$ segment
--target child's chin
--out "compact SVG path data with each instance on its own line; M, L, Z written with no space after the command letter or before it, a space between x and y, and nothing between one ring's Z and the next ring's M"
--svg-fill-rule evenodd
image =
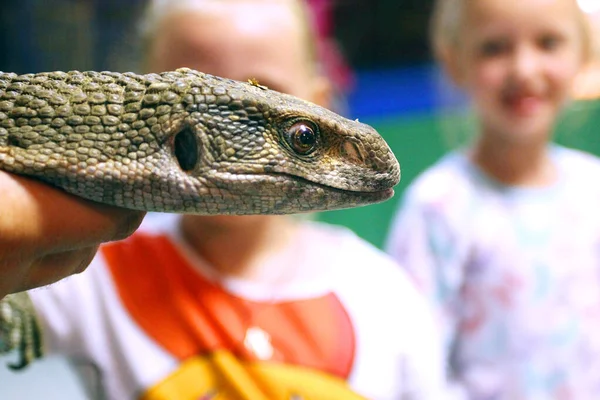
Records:
M511 136L513 136L514 141L520 144L526 145L524 144L540 143L548 141L552 132L548 125L539 121L531 121L534 123L528 123L514 124L512 130Z

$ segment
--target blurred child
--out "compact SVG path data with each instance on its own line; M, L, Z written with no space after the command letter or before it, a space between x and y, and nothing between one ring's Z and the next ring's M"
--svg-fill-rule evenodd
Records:
M30 294L40 319L47 350L90 360L97 365L109 399L286 399L428 399L439 399L442 376L440 352L436 352L434 325L426 303L399 268L389 258L344 229L282 216L202 216L150 215L130 240L104 246L86 273ZM328 85L317 68L309 25L300 2L291 0L157 0L152 2L146 23L147 45L146 69L152 73L184 66L239 80L257 79L260 84L328 106Z
M584 15L574 0L438 0L433 21L433 43L437 57L454 82L471 96L478 122L479 134L470 147L447 155L415 181L409 189L389 237L388 250L408 270L439 309L451 378L464 387L470 399L600 399L600 180L600 162L595 156L549 144L556 121L570 95L573 81L590 57L590 36Z

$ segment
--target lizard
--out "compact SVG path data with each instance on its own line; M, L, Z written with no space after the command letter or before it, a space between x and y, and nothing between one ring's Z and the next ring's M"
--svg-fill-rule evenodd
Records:
M344 117L309 102L271 90L255 82L239 82L184 68L158 74L139 75L132 73L78 71L29 74L0 73L0 169L37 178L86 199L121 207L147 211L204 214L284 214L354 207L388 200L400 178L399 164L383 138L370 126Z
M133 73L61 71L20 75L0 71L0 170L36 178L83 198L116 206L147 211L204 214L284 214L354 207L388 200L400 178L399 164L383 138L370 126L343 117L317 105L271 90L255 81L239 82L184 68L158 74L137 75ZM0 354L17 348L21 359L10 367L19 370L41 355L41 336L32 305L26 293L16 293L0 299Z

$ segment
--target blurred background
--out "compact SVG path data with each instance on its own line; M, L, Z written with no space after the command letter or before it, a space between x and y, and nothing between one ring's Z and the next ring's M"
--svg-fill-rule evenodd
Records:
M315 21L321 40L320 53L324 68L334 81L339 92L338 111L350 118L356 118L375 127L390 144L402 166L402 180L393 199L380 205L318 214L318 219L347 226L376 246L382 247L393 213L405 187L423 170L448 151L464 144L471 135L473 122L463 96L449 84L442 74L433 64L428 43L428 21L432 0L306 0L314 11ZM0 2L0 70L24 73L57 70L91 70L140 71L139 59L138 20L145 4L143 0L22 0ZM597 63L588 76L582 78L578 91L579 100L572 103L564 115L555 137L558 143L581 149L600 155L600 101L596 100L600 94L600 68ZM70 366L61 359L50 359L22 373L12 374L0 364L0 399L47 398L44 394L48 387L62 386L64 395L60 399L84 399L84 393L74 381ZM579 0L582 7L588 11L600 35L600 0Z

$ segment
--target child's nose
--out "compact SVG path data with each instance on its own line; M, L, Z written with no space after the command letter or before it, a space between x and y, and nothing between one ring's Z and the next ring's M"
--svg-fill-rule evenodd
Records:
M513 78L520 80L526 80L534 78L538 75L542 64L542 58L534 46L523 45L515 48L511 62L511 70Z

